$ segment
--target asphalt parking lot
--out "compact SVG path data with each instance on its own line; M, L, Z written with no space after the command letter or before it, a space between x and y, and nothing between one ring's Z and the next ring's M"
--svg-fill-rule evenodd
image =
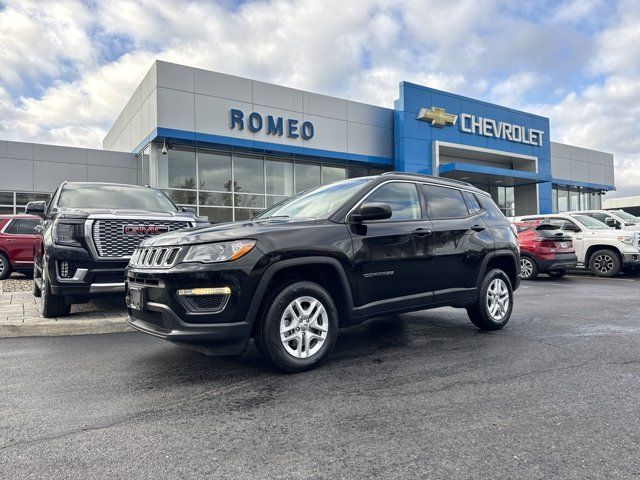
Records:
M555 281L542 276L538 281L526 282L516 294L516 305L510 324L501 332L481 333L473 327L462 310L442 309L376 320L342 332L333 355L322 368L305 374L283 375L266 366L253 347L243 356L231 358L207 358L138 333L126 333L67 337L0 339L0 478L312 478L350 479L359 478L630 478L640 476L640 324L639 279L630 278L600 279L580 274Z

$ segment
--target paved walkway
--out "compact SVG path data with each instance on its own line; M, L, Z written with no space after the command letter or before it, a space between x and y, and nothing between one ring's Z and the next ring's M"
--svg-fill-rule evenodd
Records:
M37 299L31 294L31 280L14 274L9 280L0 281L0 337L77 335L82 334L121 332L131 330L126 323L126 309L122 298L109 298L92 300L88 304L73 305L69 316L47 319L40 316L38 308Z

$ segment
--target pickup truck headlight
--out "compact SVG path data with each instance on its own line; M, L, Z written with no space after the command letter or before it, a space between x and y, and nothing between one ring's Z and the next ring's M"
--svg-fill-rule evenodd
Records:
M618 236L617 239L623 243L633 246L636 246L635 237L633 236Z
M53 231L55 244L78 247L81 247L82 229L83 225L81 224L74 223L56 222Z
M194 262L209 263L215 263L235 260L247 254L255 245L255 240L235 240L235 241L215 243L191 246L182 263Z

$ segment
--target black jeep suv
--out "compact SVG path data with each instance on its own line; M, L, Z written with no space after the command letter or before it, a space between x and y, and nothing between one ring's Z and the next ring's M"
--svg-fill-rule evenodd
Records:
M156 236L145 240L135 252L127 270L127 300L130 324L140 331L210 354L229 355L243 353L251 336L261 354L287 372L307 370L321 363L332 350L340 327L353 325L375 316L447 306L466 308L471 321L480 329L499 330L509 321L513 306L513 292L519 284L519 251L513 227L486 193L466 183L436 177L396 173L346 180L312 189L268 209L250 221L223 224Z
M34 245L34 295L41 298L40 307L43 317L55 317L69 314L71 304L87 302L90 297L99 295L124 293L125 269L132 254L142 240L153 235L195 226L199 221L193 212L177 207L162 191L140 186L102 183L65 182L53 194L51 202L47 205L43 202L30 202L26 207L25 212L40 216L43 220L37 230L39 234Z

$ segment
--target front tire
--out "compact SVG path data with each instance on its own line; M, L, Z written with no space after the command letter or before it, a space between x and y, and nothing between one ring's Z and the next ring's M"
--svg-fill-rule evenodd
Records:
M505 272L499 269L492 269L485 276L482 283L477 301L473 306L467 308L467 312L470 319L473 324L480 329L489 331L502 329L506 325L510 318L513 307L513 291L511 282Z
M34 296L34 297L39 298L41 297L41 290L39 286L38 287L37 279L41 279L41 274L37 273L39 272L38 266L34 260L33 279L33 288L32 292Z
M607 249L603 249L595 252L590 256L589 265L590 269L593 274L600 277L613 277L619 274L621 269L621 263L619 257L615 251Z
M50 284L48 278L44 269L42 270L42 284L40 302L40 313L45 318L52 318L65 316L70 313L71 306L66 303L64 297L52 294Z
M536 262L532 258L525 256L521 256L520 263L520 278L524 280L531 280L536 278L538 274L538 268Z
M291 373L309 370L318 366L327 358L334 346L338 332L338 312L331 296L324 288L314 282L300 281L284 286L273 298L257 330L255 340L257 349L271 362L283 371Z
M10 263L8 259L5 255L0 253L0 280L4 280L10 276L12 272L12 268Z

